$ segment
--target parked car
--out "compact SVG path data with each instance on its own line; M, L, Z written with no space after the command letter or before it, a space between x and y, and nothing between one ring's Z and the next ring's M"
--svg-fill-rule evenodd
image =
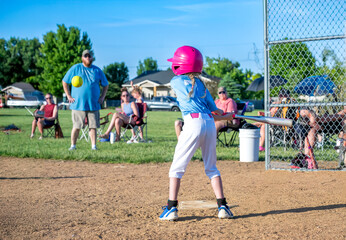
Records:
M247 102L248 101L238 100L235 102L237 103L237 107L238 111L242 111L244 107ZM250 112L254 111L254 104L252 102L248 102L247 109L246 107L246 112Z
M153 97L153 99L151 100L146 100L143 102L147 103L147 110L161 110L176 111L180 111L178 104L175 98L174 97L166 96L162 96L160 97Z

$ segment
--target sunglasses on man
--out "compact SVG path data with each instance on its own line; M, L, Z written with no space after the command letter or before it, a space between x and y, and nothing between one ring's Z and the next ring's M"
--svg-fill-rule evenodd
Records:
M227 92L223 91L219 91L221 92L218 92L218 94L225 94Z
M85 53L84 58L91 58L91 55L90 54L86 54Z

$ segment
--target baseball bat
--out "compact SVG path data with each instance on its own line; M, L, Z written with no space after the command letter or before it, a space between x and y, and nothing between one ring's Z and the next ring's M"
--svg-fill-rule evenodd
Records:
M244 119L251 120L259 122L267 123L267 124L283 126L292 127L293 125L293 120L289 119L272 117L260 116L247 116L234 114L233 117L234 118Z

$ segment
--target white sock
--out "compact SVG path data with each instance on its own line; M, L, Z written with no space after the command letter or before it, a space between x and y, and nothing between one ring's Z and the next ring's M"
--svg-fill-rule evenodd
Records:
M92 145L92 148L96 148L96 145Z
M76 147L76 145L72 145L71 143L71 147L74 148Z

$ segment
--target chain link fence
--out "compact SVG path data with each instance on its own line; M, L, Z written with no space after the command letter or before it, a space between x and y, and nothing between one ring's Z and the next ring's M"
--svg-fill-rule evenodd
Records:
M295 125L291 128L269 125L265 129L266 169L321 170L344 170L346 138L346 66L345 62L346 50L345 46L346 38L345 0L264 0L264 23L265 63L265 115L293 119Z

